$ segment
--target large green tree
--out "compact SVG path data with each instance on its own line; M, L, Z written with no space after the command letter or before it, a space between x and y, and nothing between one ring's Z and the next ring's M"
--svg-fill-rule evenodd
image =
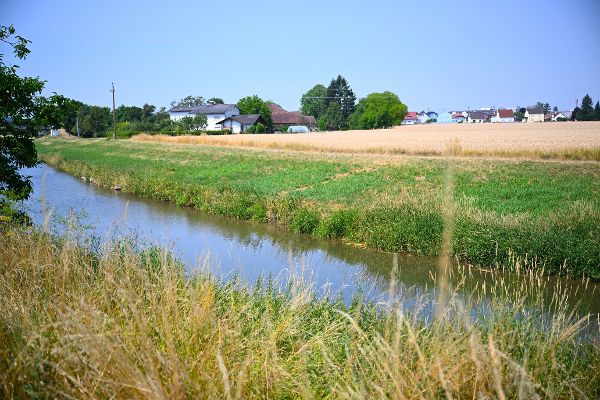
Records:
M592 98L587 94L583 97L581 107L577 114L576 119L582 121L589 121L594 119L594 110Z
M204 98L201 96L194 96L190 95L178 101L172 101L171 104L172 107L176 106L181 107L189 107L203 105L204 103Z
M122 122L126 121L131 122L141 121L144 116L144 112L142 108L135 106L130 106L120 105L115 111L115 115L117 122Z
M326 104L327 88L321 84L317 84L312 88L302 95L300 102L301 102L301 112L305 115L311 115L318 119L324 114L327 108Z
M600 101L597 101L597 102L594 109L594 120L599 121L600 121Z
M256 95L251 95L253 96L248 96L241 99L236 104L239 109L241 114L259 114L265 122L268 130L272 129L273 122L271 110L268 107L266 102Z
M386 128L399 125L407 112L407 106L401 102L397 95L388 91L381 93L372 93L359 101L355 111L349 118L349 127L352 129L369 129Z
M208 103L219 104L224 104L224 100L220 98L216 97L213 97L207 100Z
M342 108L338 102L332 102L328 107L324 114L321 117L318 122L319 130L340 130L344 126L345 122L342 112Z
M7 214L12 212L11 201L16 200L22 200L28 198L32 189L31 183L28 177L21 174L19 170L24 167L34 167L37 162L37 155L34 143L34 139L41 128L50 127L61 127L63 116L60 111L66 100L63 96L55 94L47 98L39 95L44 87L45 82L38 78L26 77L20 77L17 73L19 66L4 63L4 50L0 55L0 213ZM8 27L0 25L0 44L3 48L8 47L16 59L24 60L30 51L27 47L30 42L15 33L13 25Z
M338 74L337 78L331 80L326 92L326 99L325 103L327 110L332 103L337 103L340 107L343 121L341 127L347 127L348 118L353 113L355 109L356 97L345 78Z

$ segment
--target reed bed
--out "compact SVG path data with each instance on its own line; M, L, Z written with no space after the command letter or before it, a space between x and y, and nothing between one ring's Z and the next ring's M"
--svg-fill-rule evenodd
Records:
M479 286L467 298L450 294L436 319L426 321L419 307L403 308L402 299L374 305L355 298L349 307L334 298L316 298L310 282L293 279L284 286L266 279L251 286L237 281L223 282L200 267L191 275L168 252L158 249L138 249L126 240L90 247L76 234L55 238L37 230L9 226L0 233L0 386L0 398L94 398L161 399L196 398L395 398L400 399L473 398L567 398L596 399L600 397L600 348L597 341L581 338L582 331L597 329L592 316L581 318L564 306L558 293L551 304L540 302L537 311L524 307L547 281L539 272L516 258L507 267L523 280L521 291L509 294L500 274L491 286ZM468 310L485 296L488 300L485 318L471 319ZM468 270L457 269L454 274L467 274Z
M578 122L576 123L508 124L434 124L399 127L388 129L365 131L323 132L304 134L274 134L211 136L174 136L141 134L135 136L130 140L148 142L262 148L314 152L370 154L483 157L600 161L600 122Z

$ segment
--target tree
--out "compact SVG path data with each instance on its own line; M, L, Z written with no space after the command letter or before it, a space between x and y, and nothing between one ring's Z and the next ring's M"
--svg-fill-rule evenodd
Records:
M331 104L336 103L340 105L342 116L342 123L341 127L346 127L347 125L348 118L354 111L355 107L356 97L345 78L338 74L337 78L333 79L327 89L325 105L326 105L328 111Z
M337 130L341 129L344 123L344 118L342 112L342 108L338 102L332 102L329 106L326 111L321 117L318 122L319 128L321 130Z
M600 101L597 101L596 106L595 104L594 115L594 120L599 121L600 121Z
M139 107L135 106L130 106L120 105L115 111L115 116L117 121L120 122L128 121L129 122L141 121L143 119L144 113L143 109Z
M148 121L152 121L153 119L156 108L154 105L152 105L145 103L142 107L142 120Z
M570 121L576 121L577 119L577 114L579 113L580 109L579 107L575 107L571 114Z
M224 104L224 100L220 98L214 97L213 97L209 99L208 98L207 103L220 104Z
M321 84L317 84L312 88L302 95L300 102L301 104L301 112L305 115L311 115L318 119L324 114L327 108L326 103L327 88Z
M554 106L553 109L554 112L558 112L559 111L557 106Z
M594 119L594 111L592 98L587 94L583 98L580 110L577 112L576 119L582 121L589 121Z
M112 124L111 110L107 107L92 106L85 104L80 107L78 115L80 130L83 136L92 137L104 136L106 131Z
M407 112L407 106L401 102L397 95L391 92L387 91L382 93L370 93L367 97L360 100L355 111L349 118L349 127L352 129L369 129L386 128L399 125Z
M542 108L545 114L549 112L551 108L549 104L550 103L545 103L538 101L535 106L537 108Z
M518 111L514 113L514 117L516 122L521 122L524 118L524 112Z
M201 96L194 96L190 95L178 101L172 101L171 104L172 107L176 106L179 107L190 107L202 105L204 104L204 98Z
M259 114L265 122L267 128L269 131L272 127L273 123L271 110L268 107L266 102L256 95L248 96L241 99L236 104L239 109L241 114Z
M32 191L32 187L29 177L22 175L19 170L25 167L34 167L37 163L37 154L34 143L34 139L41 127L57 127L62 124L63 116L60 111L66 100L63 96L55 94L47 98L39 95L43 89L45 82L37 78L17 76L18 65L4 64L4 53L0 53L0 214L9 215L16 217L25 217L23 213L17 212L11 207L11 202L27 199ZM8 27L0 25L0 45L8 46L16 59L24 60L31 51L26 46L31 42L16 34L13 25Z

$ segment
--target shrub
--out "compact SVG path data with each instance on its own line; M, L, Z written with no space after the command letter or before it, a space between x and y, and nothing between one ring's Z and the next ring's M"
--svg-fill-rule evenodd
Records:
M255 133L265 133L266 131L266 126L261 123L257 123L255 126Z
M292 230L299 233L310 234L314 233L319 224L320 220L320 216L316 211L305 209L299 209L296 213L292 221L291 226Z
M250 134L256 133L256 126L252 125L254 126L251 126L244 132Z
M352 236L352 232L354 231L356 222L359 218L359 214L357 210L340 210L333 213L327 218L322 221L316 232L319 236L330 238L348 238Z

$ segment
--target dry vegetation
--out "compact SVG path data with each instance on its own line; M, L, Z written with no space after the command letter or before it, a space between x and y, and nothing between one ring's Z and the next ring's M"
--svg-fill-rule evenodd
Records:
M432 155L513 157L556 159L591 160L600 161L600 122L521 124L438 124L396 127L392 129L364 131L326 132L306 134L266 134L219 136L192 136L136 135L133 140L188 144L248 147L324 152L368 153L393 154Z
M222 398L325 398L329 399L372 398L422 399L443 398L485 399L496 398L567 398L596 399L600 394L600 350L598 343L580 336L586 331L592 334L597 328L592 317L578 318L566 307L560 284L556 286L555 296L549 303L540 295L547 280L515 259L510 263L522 280L521 291L509 292L502 275L494 276L492 285L478 287L471 298L448 297L435 320L425 324L422 306L409 303L410 313L400 304L384 303L377 307L355 300L352 306L315 298L309 284L293 280L287 289L277 289L278 284L249 287L242 283L223 284L208 274L188 275L167 253L157 250L138 252L125 242L108 243L103 251L91 252L75 240L77 233L55 240L44 234L19 228L0 233L0 368L0 398L141 399ZM467 311L483 296L491 296L486 318L473 320ZM525 311L526 299L534 301L541 308ZM457 274L469 274L468 270L458 270Z

